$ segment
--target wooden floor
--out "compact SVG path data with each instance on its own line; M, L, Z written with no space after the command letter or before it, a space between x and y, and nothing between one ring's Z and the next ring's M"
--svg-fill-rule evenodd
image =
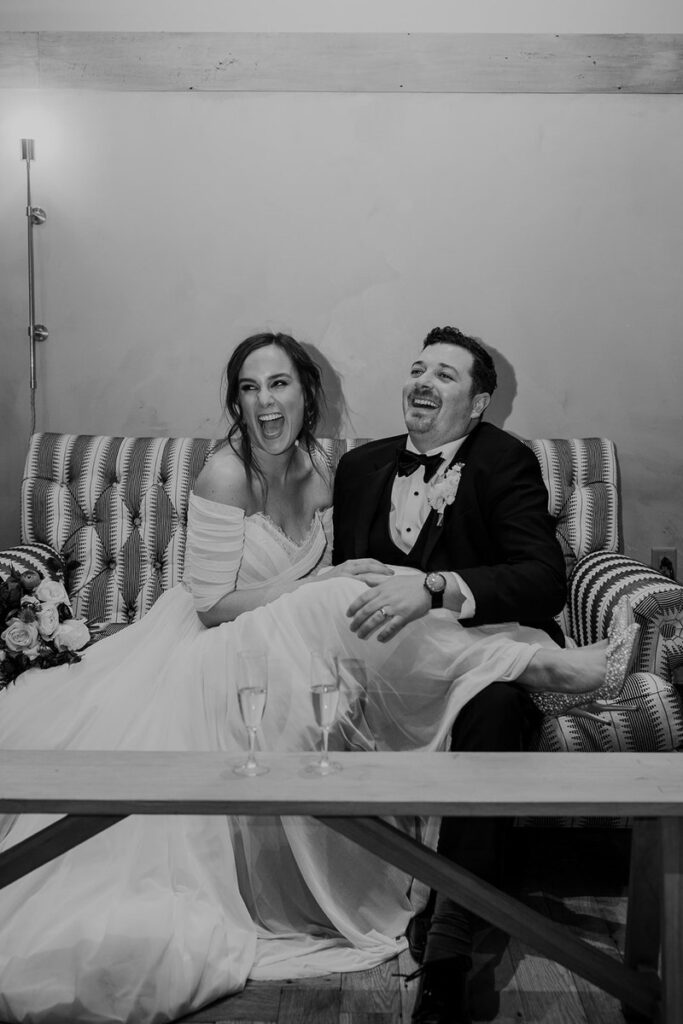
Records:
M508 860L506 887L538 910L573 929L575 934L618 958L623 953L628 865L628 835L625 831L516 829ZM182 1019L186 1022L203 1022L207 1024L397 1024L410 1021L417 983L406 985L403 978L417 967L407 953L370 971L283 982L248 983L244 991ZM474 960L470 997L474 1022L506 1024L624 1024L625 1018L617 1001L558 964L550 962L494 929L481 929Z

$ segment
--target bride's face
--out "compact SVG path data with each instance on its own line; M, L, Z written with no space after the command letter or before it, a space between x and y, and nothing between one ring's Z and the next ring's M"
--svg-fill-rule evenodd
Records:
M249 433L253 447L275 455L289 450L294 444L302 430L304 415L304 393L296 369L286 352L277 345L271 344L257 349L246 358L239 373L239 402L244 422Z

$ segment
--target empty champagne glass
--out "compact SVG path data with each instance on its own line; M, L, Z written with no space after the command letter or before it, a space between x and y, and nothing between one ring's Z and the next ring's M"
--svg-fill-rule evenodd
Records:
M232 768L235 773L248 776L254 776L268 773L269 767L256 760L255 747L256 733L260 725L266 704L268 683L268 664L267 657L263 652L245 650L238 652L237 663L238 676L237 681L238 700L241 716L248 733L249 747L246 761Z
M330 761L328 752L329 732L336 719L340 689L339 671L336 659L332 654L314 651L311 655L310 672L310 690L315 718L322 732L322 750L320 758L306 766L305 771L313 774L326 775L341 771L341 764Z

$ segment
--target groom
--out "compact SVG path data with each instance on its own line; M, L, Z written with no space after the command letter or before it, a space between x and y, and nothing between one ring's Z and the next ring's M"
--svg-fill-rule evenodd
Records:
M403 413L408 433L368 443L344 455L336 472L334 491L334 563L365 557L421 570L421 574L370 577L371 587L350 606L351 627L362 638L374 633L380 641L390 638L409 622L438 607L452 610L464 627L515 621L544 630L563 647L563 635L553 618L566 602L565 564L547 508L548 498L537 459L527 446L504 431L481 420L497 384L494 362L482 343L452 327L434 328L427 336L403 387ZM421 985L413 1018L415 1024L462 1024L470 1021L466 982L471 965L473 915L452 901L437 894L427 936ZM522 749L532 707L526 696L511 683L492 683L463 707L453 728L451 750L484 751ZM502 823L493 819L443 819L438 851L487 881L497 881Z

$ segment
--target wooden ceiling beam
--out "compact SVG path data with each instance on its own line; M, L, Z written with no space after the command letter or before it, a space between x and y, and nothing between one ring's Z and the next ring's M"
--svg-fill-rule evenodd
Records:
M0 32L0 88L27 88L141 91L238 91L507 93L683 93L683 35L629 34L463 34L349 33Z

